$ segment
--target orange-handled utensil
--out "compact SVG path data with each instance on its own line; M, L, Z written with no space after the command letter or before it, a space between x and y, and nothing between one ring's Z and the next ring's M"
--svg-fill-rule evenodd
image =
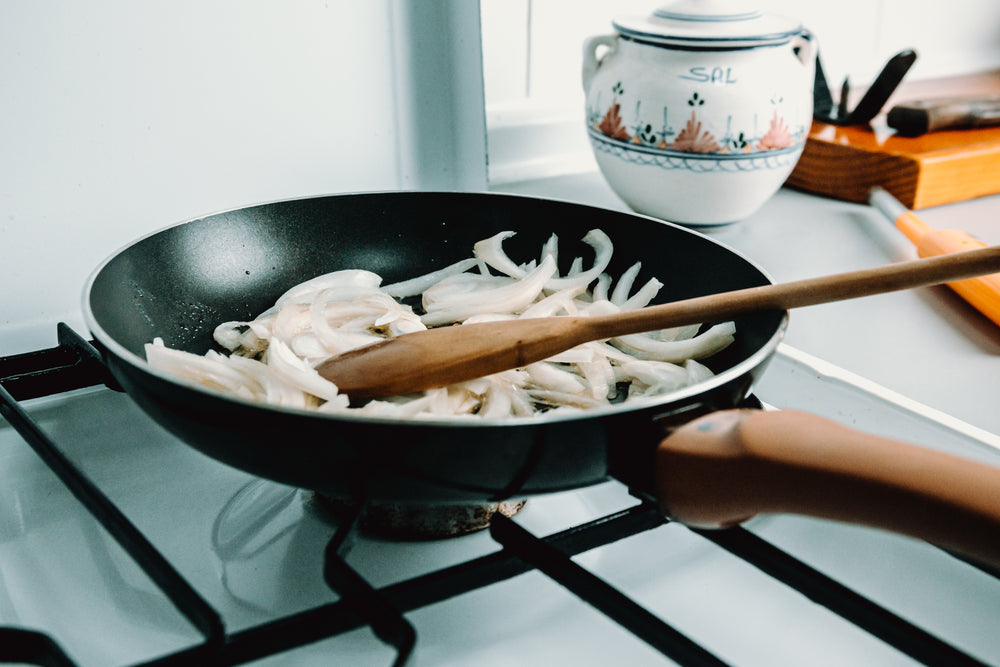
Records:
M931 228L887 191L879 187L873 187L868 195L870 204L895 223L896 227L915 244L919 257L928 257L987 247L987 244L962 231L954 229L940 230ZM1000 273L948 283L950 287L963 298L995 323L1000 326Z

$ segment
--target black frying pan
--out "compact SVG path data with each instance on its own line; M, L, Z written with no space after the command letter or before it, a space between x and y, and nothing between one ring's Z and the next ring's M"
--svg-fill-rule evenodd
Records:
M337 416L267 407L188 386L146 367L142 346L160 336L168 346L199 353L213 347L212 330L223 321L253 319L290 286L335 269L362 268L381 274L387 284L437 269L469 256L474 242L506 229L518 232L504 247L514 259L532 258L553 232L559 234L562 260L592 251L578 240L591 228L603 229L615 243L612 276L641 260L644 279L655 276L665 283L657 299L662 302L769 283L767 276L746 258L701 234L646 218L568 203L505 195L410 192L332 196L273 203L208 216L154 233L117 253L95 272L85 291L84 314L114 376L144 410L183 440L212 457L259 476L343 498L364 498L381 503L472 503L523 497L593 484L613 476L638 489L655 493L671 515L693 525L727 525L760 511L786 511L858 521L929 539L1000 564L1000 470L835 428L800 413L713 413L662 442L662 418L699 410L715 411L740 405L783 336L788 314L769 311L736 320L736 343L706 362L717 376L642 406L620 405L578 416L542 416L536 420L499 423L404 421L356 416Z
M253 319L291 285L335 269L362 268L381 274L386 284L442 267L470 255L474 242L507 229L518 233L504 244L512 258L533 258L553 231L559 235L563 260L593 251L579 240L593 227L604 230L616 245L610 273L616 276L641 259L645 278L655 276L665 283L658 300L664 301L768 283L766 275L743 256L697 233L641 217L568 203L505 195L409 192L331 196L273 203L208 216L157 232L120 251L97 270L86 289L84 309L90 327L117 379L147 412L182 439L211 456L259 476L336 495L348 495L362 479L371 498L400 501L479 501L543 493L604 481L609 474L631 476L630 467L646 472L661 431L654 422L657 415L694 403L723 409L740 403L779 341L785 328L786 313L774 312L738 320L736 343L708 363L718 377L640 409L616 408L580 418L542 418L529 424L430 423L328 416L251 404L180 384L145 367L143 345L159 335L168 346L201 353L214 346L211 332L221 321Z

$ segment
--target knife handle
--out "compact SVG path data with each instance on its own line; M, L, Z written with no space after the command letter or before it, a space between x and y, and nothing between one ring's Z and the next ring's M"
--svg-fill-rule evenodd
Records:
M869 202L889 219L894 221L898 229L915 244L919 257L926 258L987 247L987 244L960 230L937 230L932 228L881 187L874 187L869 194ZM952 289L1000 327L1000 272L948 283Z
M925 133L949 129L967 129L1000 125L1000 95L982 95L942 98L902 103L893 107L888 113L887 118L888 125L896 130L899 135L907 137L919 136Z
M948 286L1000 327L1000 272L948 283ZM929 257L986 247L988 245L964 232L957 230L930 230L918 238L913 238L919 257ZM903 229L898 220L896 225Z

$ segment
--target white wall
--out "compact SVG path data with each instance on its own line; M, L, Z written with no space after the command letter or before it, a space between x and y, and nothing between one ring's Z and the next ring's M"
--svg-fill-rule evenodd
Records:
M486 182L479 6L467 0L421 3L404 0L86 0L6 0L0 4L0 355L55 344L54 321L64 319L79 327L79 304L86 277L103 259L124 244L155 229L210 212L277 199L338 192L395 189L482 189Z
M581 42L590 35L611 33L613 17L629 14L647 15L667 1L663 0L482 0L483 39L491 181L498 182L596 168L583 129L584 97L580 82ZM910 47L918 52L918 60L906 77L913 80L1000 68L1000 4L992 0L951 0L946 3L929 0L838 0L834 2L803 2L796 0L761 0L747 3L766 11L799 18L817 37L830 86L836 93L846 75L859 87L871 81L891 55Z

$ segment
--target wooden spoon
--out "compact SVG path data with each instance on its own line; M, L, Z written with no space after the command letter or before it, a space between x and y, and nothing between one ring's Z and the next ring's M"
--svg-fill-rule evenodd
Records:
M723 321L751 313L794 308L943 283L1000 272L1000 245L817 278L731 291L602 316L537 318L444 327L403 335L333 357L316 367L319 373L356 401L399 395L447 385L519 367L542 360L586 342L685 325Z

